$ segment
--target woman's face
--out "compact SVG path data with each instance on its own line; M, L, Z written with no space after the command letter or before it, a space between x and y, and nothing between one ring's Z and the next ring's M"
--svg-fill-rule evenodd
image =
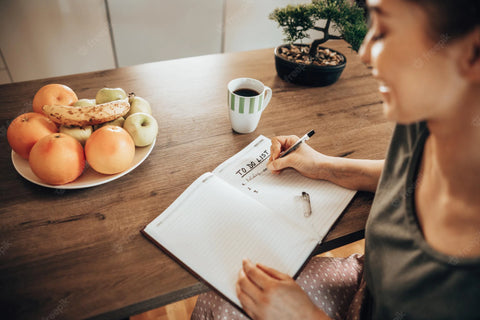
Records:
M361 59L372 66L374 76L380 83L379 90L383 97L383 108L387 119L401 123L409 123L443 117L449 117L454 110L454 106L461 90L461 82L454 62L456 50L450 48L449 34L441 35L438 41L432 40L428 34L428 20L425 11L419 6L408 1L400 0L367 0L370 9L371 25L368 33L360 50Z

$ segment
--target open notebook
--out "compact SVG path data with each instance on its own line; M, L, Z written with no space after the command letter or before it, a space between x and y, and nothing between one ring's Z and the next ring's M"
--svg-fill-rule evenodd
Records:
M244 258L267 265L292 276L296 274L317 245L321 241L352 198L356 192L335 185L329 182L309 179L290 169L284 171L279 175L274 175L265 167L270 155L270 139L261 135L238 153L218 166L213 172L204 174L196 180L161 214L145 227L142 233L181 262L231 301L241 307L235 292L235 284ZM309 193L310 204L301 193ZM311 207L311 214L307 213Z

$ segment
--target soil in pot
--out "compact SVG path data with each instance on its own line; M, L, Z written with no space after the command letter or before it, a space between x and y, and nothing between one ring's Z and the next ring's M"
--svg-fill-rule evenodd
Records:
M344 56L334 51L327 48L321 47L317 47L317 53L314 55L310 55L310 46L291 45L291 46L280 47L279 52L278 52L280 56L289 61L297 63L301 63L306 65L327 66L335 66L341 64L345 61Z
M317 46L316 55L310 55L310 45L284 45L276 48L275 53L275 63L277 72L280 78L288 82L304 85L313 86L325 86L330 85L337 81L343 71L346 64L346 57L338 51L329 48Z

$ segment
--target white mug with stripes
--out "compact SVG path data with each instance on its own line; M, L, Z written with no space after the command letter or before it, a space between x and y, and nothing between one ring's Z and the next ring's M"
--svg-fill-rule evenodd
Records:
M272 90L261 82L251 78L238 78L228 82L228 104L231 124L234 131L238 133L250 133L255 130L259 122L262 113L267 106L272 96Z

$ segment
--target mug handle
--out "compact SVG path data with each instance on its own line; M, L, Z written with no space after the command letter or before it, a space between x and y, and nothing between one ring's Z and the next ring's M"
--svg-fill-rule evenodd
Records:
M272 96L272 89L270 87L266 86L265 87L265 96L262 108L262 113L268 105Z

